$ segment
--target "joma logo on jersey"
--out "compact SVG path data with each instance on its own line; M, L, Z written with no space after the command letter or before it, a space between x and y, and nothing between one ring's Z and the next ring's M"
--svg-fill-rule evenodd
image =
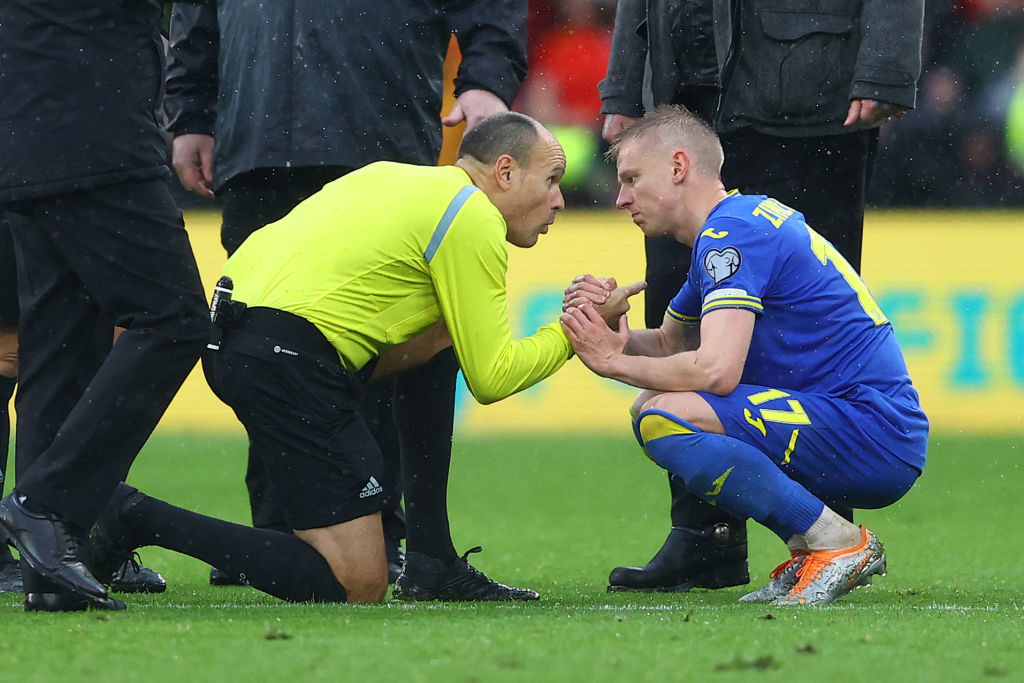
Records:
M704 259L704 266L709 275L714 281L717 284L735 274L739 269L742 260L740 252L735 247L728 247L722 250L712 249L706 252Z

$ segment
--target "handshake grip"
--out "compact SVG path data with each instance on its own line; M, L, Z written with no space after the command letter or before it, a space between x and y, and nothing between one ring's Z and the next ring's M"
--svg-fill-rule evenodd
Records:
M647 286L646 281L639 281L628 285L618 286L615 278L598 278L588 273L575 278L565 292L563 300L563 311L573 308L580 308L590 304L604 320L610 328L617 331L620 319L630 308L629 298L645 290Z

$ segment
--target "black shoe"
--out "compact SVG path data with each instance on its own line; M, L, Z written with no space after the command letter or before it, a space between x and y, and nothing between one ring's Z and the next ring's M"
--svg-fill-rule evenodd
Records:
M100 578L114 590L133 593L146 592L135 587L126 589L125 584L137 576L139 572L131 573L132 569L142 570L136 559L135 549L126 538L120 520L120 514L140 499L144 495L134 488L122 483L118 487L91 530L90 537L92 548L91 567L94 575ZM157 577L162 587L151 592L162 592L166 587L166 583L160 575L147 569L145 570Z
M161 593L166 591L167 585L166 581L161 574L140 564L140 559L137 553L132 553L131 557L120 565L115 571L109 582L110 589L115 592L122 593Z
M610 573L608 591L684 592L696 587L714 589L747 584L750 580L747 562L747 536L745 526L732 526L726 523L718 523L702 529L692 529L673 527L663 546L645 567L617 567Z
M20 564L18 560L4 561L0 566L0 593L23 593L24 589Z
M0 525L10 538L14 539L24 561L33 569L44 577L84 597L99 600L108 598L106 589L92 574L83 559L82 543L69 532L64 522L54 514L29 512L17 499L14 492L0 500Z
M494 581L468 563L466 559L469 554L482 551L481 547L477 546L467 551L463 556L448 563L417 552L409 552L404 570L396 581L392 597L397 600L412 601L523 601L538 600L540 596L534 590L511 587Z
M249 586L247 579L243 576L230 574L216 567L211 567L209 581L212 586Z
M391 539L385 538L385 546L388 569L388 584L394 584L404 569L406 561L406 554L401 544L401 539Z
M94 599L87 598L73 593L28 593L25 598L24 607L26 612L42 611L51 612L85 611L89 609L111 611L121 611L126 609L126 604L122 601L114 598Z

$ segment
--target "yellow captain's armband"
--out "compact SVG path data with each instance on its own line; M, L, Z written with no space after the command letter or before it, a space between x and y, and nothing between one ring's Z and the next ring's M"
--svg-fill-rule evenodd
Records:
M729 235L729 231L722 231L720 232L716 231L712 228L708 228L701 233L700 237L706 236L712 239L720 239L725 237Z
M856 294L859 302L865 312L874 322L876 326L882 325L888 322L886 317L871 294L866 285L854 269L838 251L834 246L808 226L811 250L819 261L824 265L831 262L844 280Z
M791 208L781 203L774 199L768 198L759 203L752 211L752 215L762 217L771 222L776 229L780 228L784 221L796 212Z
M669 307L666 311L666 315L672 320L683 325L696 326L700 324L700 317L687 315L678 312Z

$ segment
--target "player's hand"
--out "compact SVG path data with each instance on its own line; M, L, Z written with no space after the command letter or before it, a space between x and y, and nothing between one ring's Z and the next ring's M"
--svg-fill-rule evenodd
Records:
M588 368L603 376L608 376L614 358L622 354L629 339L629 329L626 315L622 315L618 322L618 331L612 331L592 304L576 308L571 308L560 315L560 322L576 353Z
M209 199L214 199L212 173L212 161L214 140L212 136L201 134L185 134L174 138L172 148L172 163L184 188Z
M470 89L458 96L450 113L442 119L443 125L451 127L465 121L467 131L471 129L483 119L497 113L508 111L507 105L496 95L488 91L479 89Z
M618 330L619 321L630 308L629 298L646 289L647 283L642 280L629 285L617 287L610 292L605 302L594 307L612 330Z
M602 138L609 143L613 143L619 138L623 131L638 120L635 118L619 114L606 114L602 130Z
M870 99L852 99L847 117L844 123L845 127L859 123L870 124L890 118L900 118L907 112L907 108L899 105L891 104Z

